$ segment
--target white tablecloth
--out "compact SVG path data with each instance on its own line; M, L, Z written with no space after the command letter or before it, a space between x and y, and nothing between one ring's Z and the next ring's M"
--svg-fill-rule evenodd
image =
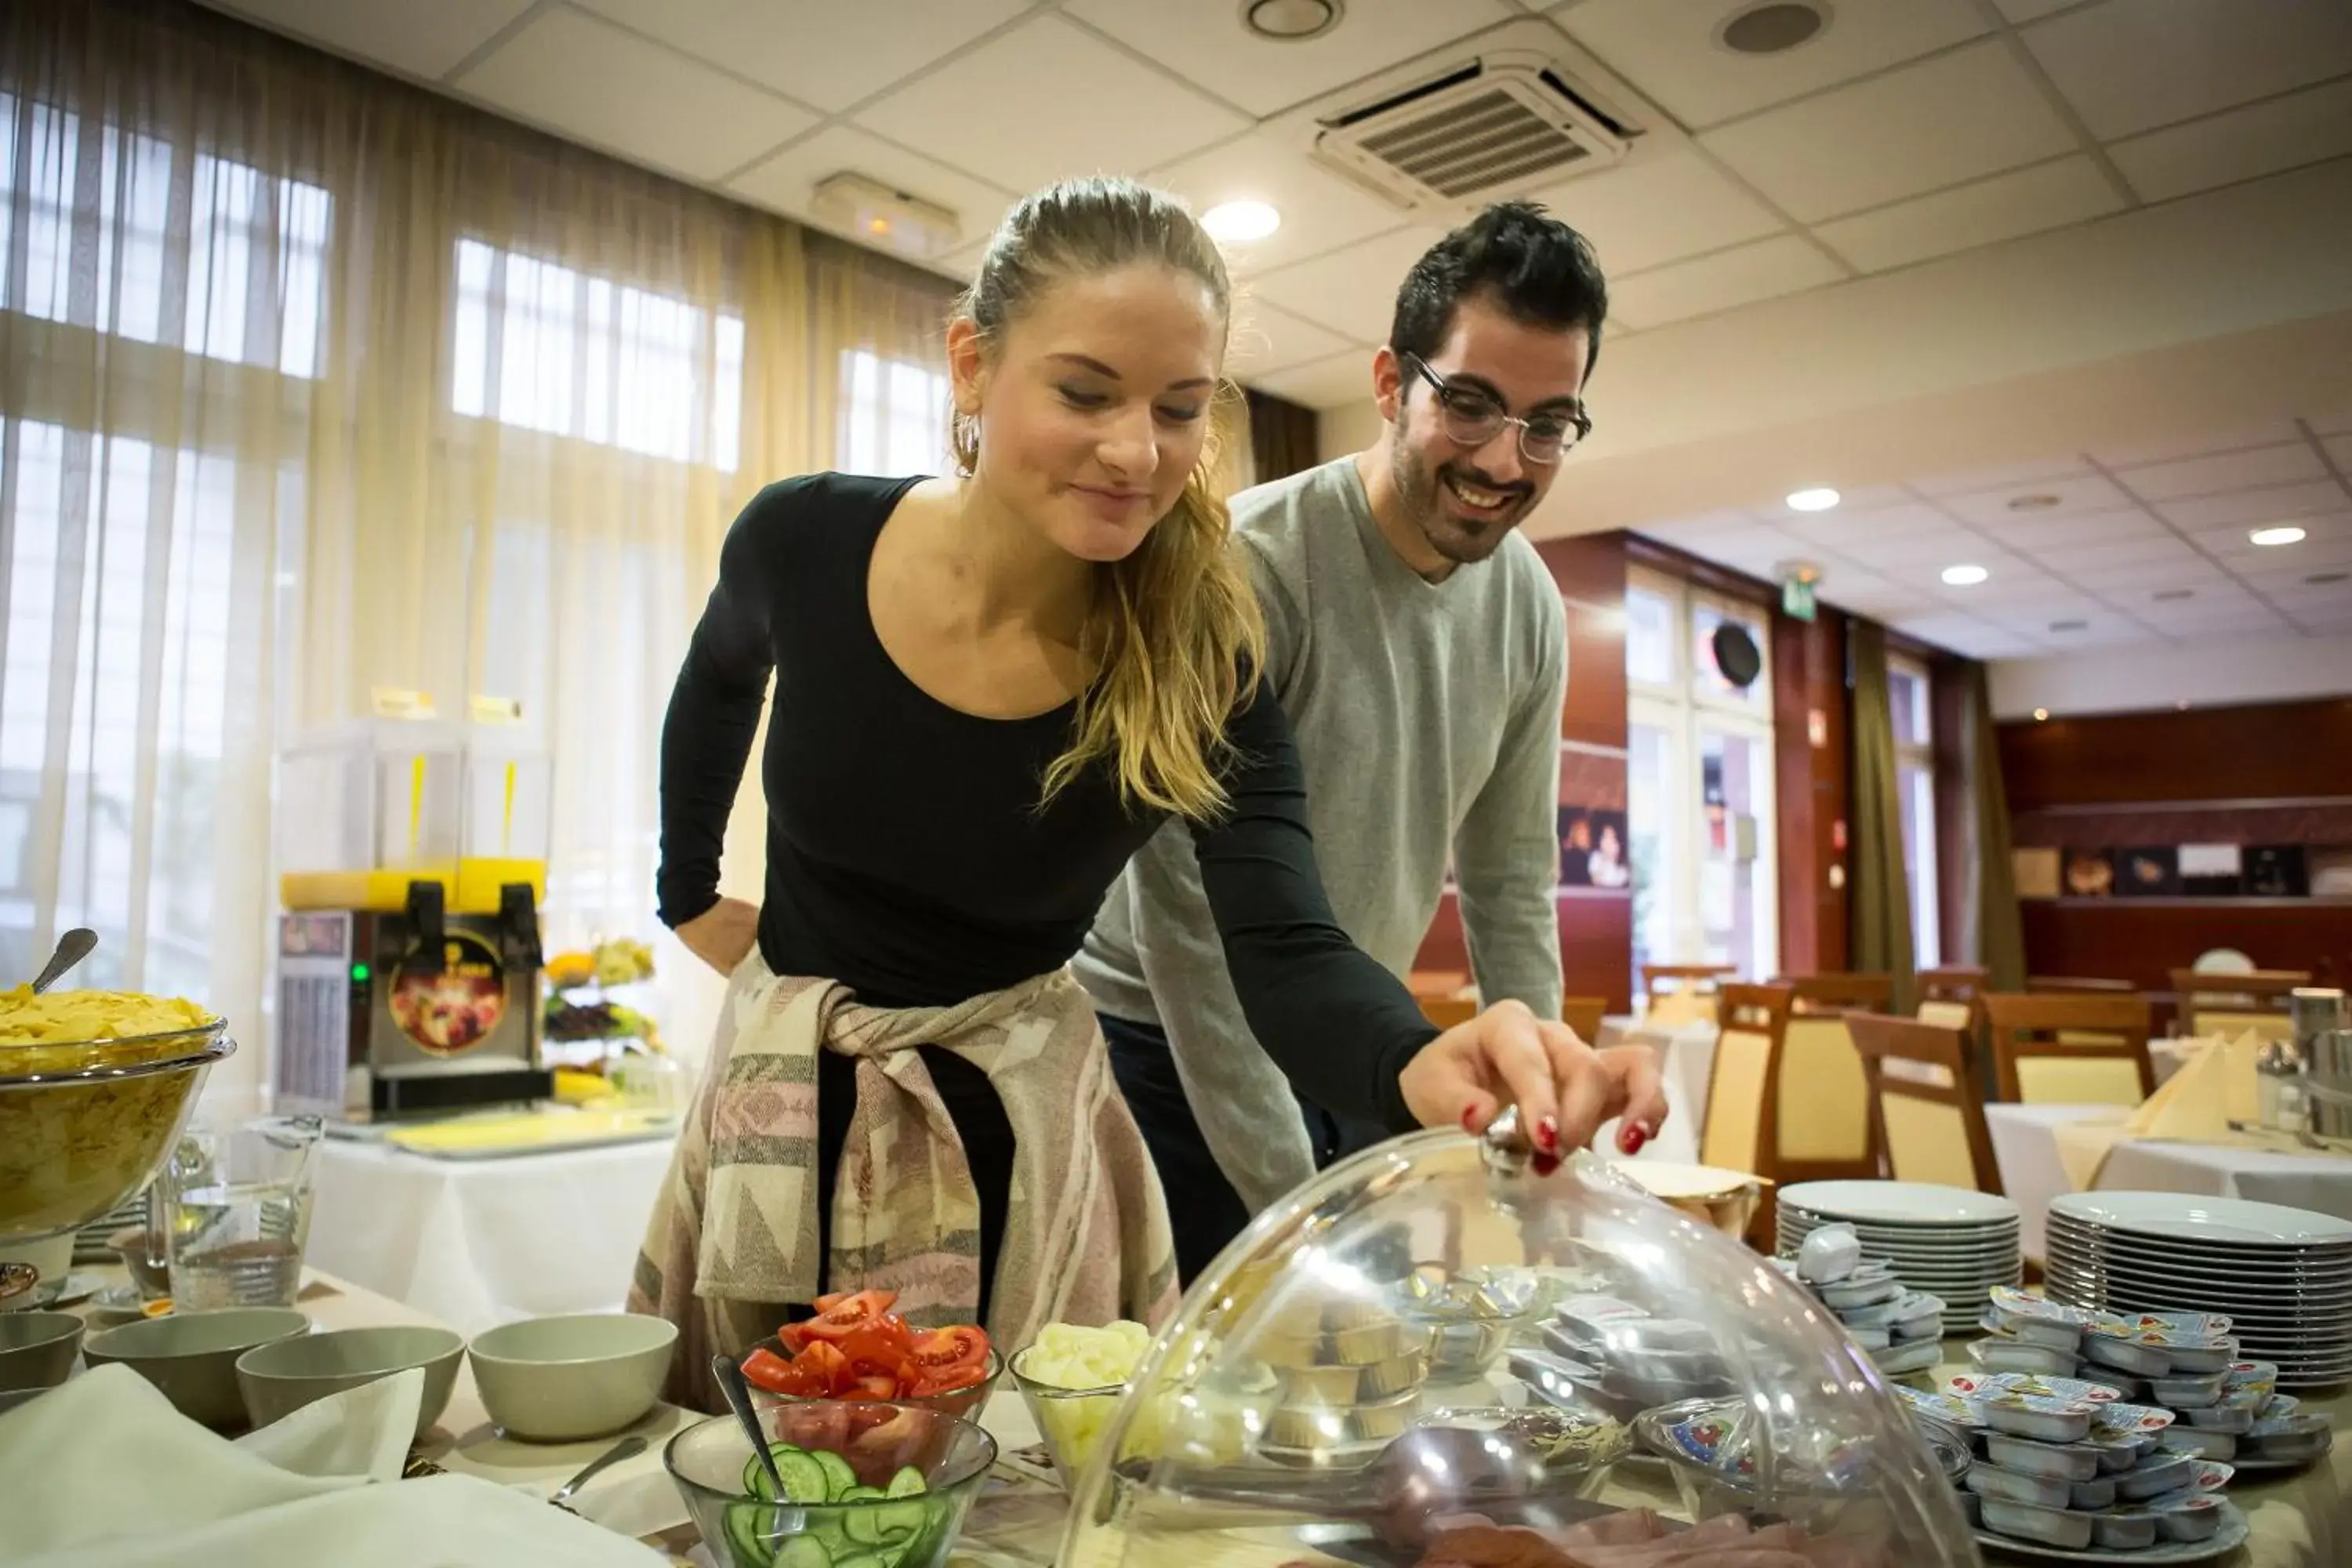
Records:
M2352 1157L2331 1153L2279 1153L2219 1145L2135 1139L2116 1144L2101 1166L2095 1186L2105 1191L2165 1191L2269 1202L2352 1219ZM2005 1191L2022 1210L2021 1240L2026 1257L2043 1258L2045 1215L2051 1199L2073 1190L2059 1156L2054 1128L2074 1121L2121 1122L2130 1112L2114 1106L1988 1104L1987 1125Z
M503 1322L538 1315L614 1310L625 1299L649 1212L669 1162L673 1141L667 1140L467 1163L436 1160L374 1144L332 1140L323 1146L307 1261L320 1269L420 1310L469 1336Z

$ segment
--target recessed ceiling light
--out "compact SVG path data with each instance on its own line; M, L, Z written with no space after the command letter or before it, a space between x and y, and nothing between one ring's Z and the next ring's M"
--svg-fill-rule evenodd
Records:
M2031 512L2049 510L2061 505L2061 497L2045 492L2021 495L2011 498L2005 502L2006 510L2015 512Z
M2250 542L2258 546L2282 546L2302 542L2306 536L2306 531L2302 527L2292 525L2277 525L2252 530L2249 535Z
M1799 0L1768 0L1738 14L1726 22L1716 35L1723 47L1734 52L1750 56L1776 54L1806 43L1822 32L1828 19L1818 5Z
M1978 564L1958 564L1945 568L1941 574L1941 581L1950 586L1969 586L1978 584L1987 581L1990 575L1989 570Z
M2194 596L2194 591L2187 589L2174 589L2155 592L2151 596L2155 602L2176 602L2189 600Z
M2352 574L2342 571L2335 571L2310 574L2303 580L2308 585L2330 585L2346 582L2348 578L2352 578Z
M1279 227L1281 220L1277 209L1265 203L1253 200L1237 200L1213 205L1202 216L1202 226L1213 238L1222 244L1245 243L1267 237Z
M2033 719L2038 722L2046 721L2050 716L2049 710L2045 708L2035 708L2032 712Z
M2177 704L2178 710L2187 711L2191 705L2188 700L2179 700Z
M2054 633L2067 633L2088 630L2088 621L2081 619L2068 619L2051 622L2048 628Z
M1241 14L1245 27L1261 37L1276 42L1301 42L1322 36L1337 26L1344 15L1344 0L1243 0Z
M1802 512L1817 512L1833 509L1841 502L1841 494L1836 489L1823 486L1802 489L1789 494L1786 498L1786 503L1791 510Z

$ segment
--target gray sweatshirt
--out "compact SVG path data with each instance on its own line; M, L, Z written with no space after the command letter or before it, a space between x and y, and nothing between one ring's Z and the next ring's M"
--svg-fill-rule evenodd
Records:
M1407 973L1435 913L1451 858L1475 976L1486 1001L1518 998L1544 1017L1558 1017L1563 986L1555 903L1560 719L1566 686L1565 616L1559 591L1533 545L1515 532L1491 558L1433 584L1407 567L1380 532L1352 457L1240 493L1232 502L1236 532L1268 626L1266 677L1297 734L1318 859L1334 913L1357 945L1401 976ZM1310 1143L1286 1079L1249 1031L1230 981L1188 833L1173 822L1152 837L1112 887L1074 968L1102 1012L1162 1027L1207 1143L1244 1203L1260 1209L1313 1173Z

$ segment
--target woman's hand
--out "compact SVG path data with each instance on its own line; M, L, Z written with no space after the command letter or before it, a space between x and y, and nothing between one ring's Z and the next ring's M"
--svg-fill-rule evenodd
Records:
M757 943L760 907L741 900L723 898L702 914L675 928L675 934L689 951L722 975L730 977Z
M1656 1059L1649 1047L1636 1045L1595 1051L1563 1023L1538 1018L1523 1003L1507 1000L1439 1036L1412 1058L1401 1076L1400 1086L1409 1109L1425 1127L1458 1125L1475 1134L1515 1101L1538 1153L1538 1170L1547 1170L1563 1152L1586 1145L1603 1121L1621 1116L1626 1120L1618 1142L1625 1153L1633 1153L1662 1124L1668 1111Z

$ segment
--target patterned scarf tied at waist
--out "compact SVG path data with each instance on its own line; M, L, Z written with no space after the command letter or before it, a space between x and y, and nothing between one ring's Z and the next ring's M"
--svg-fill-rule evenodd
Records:
M684 1125L638 1260L627 1307L676 1322L681 1331L664 1397L694 1409L724 1409L709 1368L714 1351L737 1358L774 1328L782 1303L809 1303L829 1288L894 1289L899 1311L919 1327L975 1321L980 1296L980 1204L959 1137L915 1046L942 1047L982 1069L1002 1100L1016 1142L1010 1205L986 1329L1007 1355L1052 1321L1097 1324L1126 1315L1157 1328L1172 1315L1179 1296L1165 1199L1134 1119L1117 1089L1089 999L1065 970L946 1007L887 1009L864 1005L835 981L772 975L755 952L731 980L721 1037ZM856 1058L857 1101L835 1188L830 1257L819 1259L816 1054L823 1048Z

